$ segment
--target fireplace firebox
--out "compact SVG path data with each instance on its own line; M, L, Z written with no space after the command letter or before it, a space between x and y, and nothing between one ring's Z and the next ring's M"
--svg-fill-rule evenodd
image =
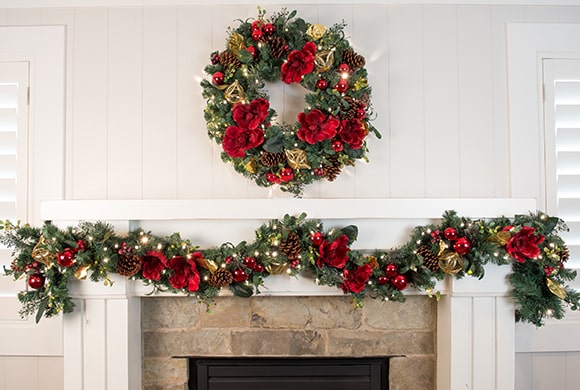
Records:
M389 357L379 358L189 358L189 390L288 390L292 389L311 390L379 390L388 389L388 375Z

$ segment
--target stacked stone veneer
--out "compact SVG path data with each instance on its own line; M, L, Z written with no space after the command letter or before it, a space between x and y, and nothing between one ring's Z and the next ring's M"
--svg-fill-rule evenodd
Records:
M311 356L387 356L400 355L391 360L390 375L390 390L410 389L418 390L435 388L436 302L426 296L408 296L406 303L382 302L368 299L362 309L356 309L347 297L257 297L247 299L232 297L220 297L208 312L192 298L142 298L143 361L143 390L182 390L186 388L187 376L187 361L173 356L286 356L290 357Z

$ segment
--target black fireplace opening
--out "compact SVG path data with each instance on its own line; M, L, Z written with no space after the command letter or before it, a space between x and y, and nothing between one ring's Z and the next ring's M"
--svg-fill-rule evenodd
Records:
M189 358L189 390L325 390L387 390L388 386L389 357L351 358L215 358L200 357L202 358Z

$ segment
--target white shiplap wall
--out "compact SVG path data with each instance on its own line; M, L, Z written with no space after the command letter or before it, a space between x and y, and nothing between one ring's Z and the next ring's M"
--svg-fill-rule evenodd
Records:
M196 5L180 6L49 8L0 8L0 25L44 25L61 24L67 26L66 175L65 191L67 199L115 199L264 198L288 195L256 187L220 161L220 149L206 137L199 83L211 51L224 48L227 27L236 19L256 16L256 5ZM377 118L373 124L383 133L383 140L371 139L369 143L371 163L349 168L334 183L315 185L306 189L305 198L458 197L510 197L505 27L506 22L535 22L580 23L580 6L470 5L298 4L290 7L308 21L330 25L343 19L348 24L347 31L356 50L366 57ZM31 375L11 368L21 363L21 358L2 357L0 363L0 390L9 390L14 376ZM38 375L26 389L42 389L47 374L38 369ZM281 99L275 100L279 111L291 111L293 107L282 107ZM271 14L280 7L264 2ZM526 367L527 355L520 358L519 367ZM538 197L533 188L527 197Z

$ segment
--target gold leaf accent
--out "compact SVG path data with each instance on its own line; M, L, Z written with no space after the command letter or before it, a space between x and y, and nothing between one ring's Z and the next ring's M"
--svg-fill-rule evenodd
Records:
M315 66L315 72L322 73L320 72L325 72L331 69L334 63L334 52L329 50L325 50L318 53L316 53L314 62Z
M556 282L552 279L547 277L546 282L548 288L552 293L558 297L563 300L567 297L567 293L564 287Z
M39 240L33 249L31 254L32 258L36 261L44 264L48 267L52 267L54 259L57 256L53 254L46 248L46 240L44 236L40 236Z
M269 264L265 267L268 272L272 275L282 274L286 272L288 264L284 262L285 263L271 263Z
M252 174L253 174L256 172L257 164L256 160L253 158L251 160L246 163L244 167L245 167L246 171L247 171Z
M298 148L290 150L285 150L285 152L288 163L292 169L309 169L310 167L307 160L307 155L305 151Z
M236 32L235 32L230 35L230 36L228 40L228 47L229 49L234 55L238 56L240 51L244 49L245 49L244 39L242 35Z
M314 40L317 40L321 38L326 33L327 29L324 25L318 24L313 24L308 27L306 34Z
M244 100L245 97L243 88L238 81L239 80L235 80L234 82L227 87L224 93L225 99L231 104L235 104Z
M74 275L77 279L81 280L85 280L88 276L88 274L89 266L81 266L75 271Z
M206 259L207 258L203 258L201 259L196 259L196 260L200 266L209 270L211 272L209 273L214 273L218 268L218 266L214 261Z
M511 233L508 231L500 231L490 237L490 239L492 242L496 243L501 246L505 246L511 237Z

